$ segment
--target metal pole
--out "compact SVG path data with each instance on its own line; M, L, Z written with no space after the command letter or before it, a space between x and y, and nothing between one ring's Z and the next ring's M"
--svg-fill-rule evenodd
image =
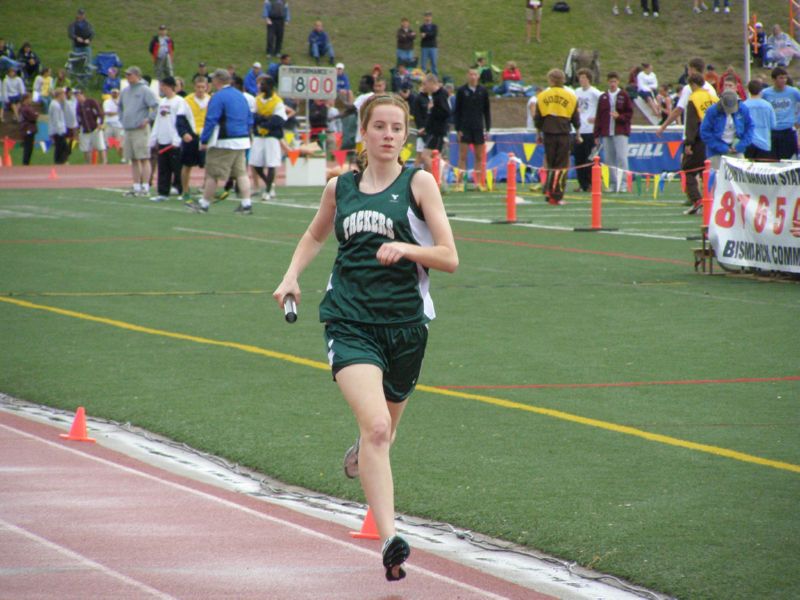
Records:
M751 74L750 63L749 29L749 0L743 0L743 15L744 37L744 77L743 81L745 86L749 83Z

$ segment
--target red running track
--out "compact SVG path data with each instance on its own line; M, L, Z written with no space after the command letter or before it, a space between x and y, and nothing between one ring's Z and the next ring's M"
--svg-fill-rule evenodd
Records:
M334 599L382 600L503 598L536 600L552 598L423 551L413 549L406 580L392 584L385 581L377 542L351 540L346 527L172 474L98 445L60 440L59 429L0 411L0 595L4 598L204 598L256 598L273 600Z

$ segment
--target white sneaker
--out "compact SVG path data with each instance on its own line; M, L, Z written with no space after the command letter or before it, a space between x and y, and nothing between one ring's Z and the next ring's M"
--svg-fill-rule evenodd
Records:
M163 202L168 200L168 197L163 195L159 195L149 198L153 202Z
M648 17L649 16L649 12L647 11L643 11L643 15L644 17Z
M693 11L695 14L699 14L703 11L698 7L694 7L693 10Z
M270 194L266 189L262 191L261 196L261 200L262 202L266 202L268 201L270 197Z
M179 196L180 194L178 190L174 186L170 188L170 195L172 195Z
M626 6L625 11L626 14L629 15L633 15L633 12L630 6Z
M658 18L659 17L659 13L657 12L653 12L653 16L654 18Z
M720 11L719 7L717 6L715 6L713 10L714 13L719 13Z
M724 9L724 13L727 14L731 13L730 12L730 7L726 6Z
M613 6L612 9L612 15L617 16L619 15L619 10L617 6Z
M270 193L270 199L274 200L277 199L277 194L275 189L274 186Z
M710 9L709 8L704 2L702 4L701 2L700 8L702 11L706 11Z

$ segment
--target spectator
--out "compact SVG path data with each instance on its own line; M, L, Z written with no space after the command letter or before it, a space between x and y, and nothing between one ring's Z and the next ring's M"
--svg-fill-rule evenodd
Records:
M713 9L714 13L719 13L720 11L720 0L714 0L713 5ZM724 0L724 11L725 15L730 13L730 7L729 0Z
M668 125L681 117L685 112L691 93L691 88L686 84L682 89L678 101L670 114L667 118L660 126L656 132L658 136L662 135ZM700 74L702 78L705 63L702 58L696 57L689 61L687 68L687 73L689 77L694 73ZM715 102L717 99L717 94L714 87L704 80L703 88L714 96Z
M474 157L474 167L478 189L484 191L485 174L483 168L486 160L485 143L487 135L491 128L491 118L490 101L487 89L479 84L479 75L476 69L469 69L467 75L467 82L457 89L455 101L454 121L459 147L459 169L456 176L456 190L463 191L462 178L466 170L469 147L473 145Z
M428 65L430 68L430 72L438 76L438 26L433 23L432 11L426 11L423 18L423 24L420 26L421 68L424 73Z
M763 90L763 99L772 104L776 117L776 126L773 130L771 136L772 156L774 160L793 159L798 149L798 141L795 127L798 113L800 113L800 90L788 84L788 74L785 68L779 66L774 68L771 73L773 81L773 86Z
M124 139L124 129L121 123L119 113L119 102L120 90L115 88L111 90L108 98L104 100L102 106L104 117L104 126L105 142L107 147L111 147L111 139L115 140L120 144L117 147L120 154L122 154L121 149ZM124 156L120 162L126 162Z
M536 40L539 44L541 41L541 34L542 4L542 0L526 0L526 43L531 43L532 31L534 21L536 24Z
M48 67L44 67L40 75L37 76L33 84L33 102L41 102L45 111L48 109L53 89L53 79L51 75L51 69Z
M641 0L641 7L643 12L643 16L648 17L652 11L652 15L655 19L659 17L659 0L653 0L649 3L648 0ZM652 10L650 9L652 5Z
M424 135L418 132L420 129L424 128L428 114L428 97L424 90L424 81L422 87L418 93L410 93L407 99L410 115L414 122L414 126L417 132L416 135L415 147L416 153L414 167L423 167L423 154L425 147Z
M93 151L97 151L103 164L107 164L106 145L102 129L104 120L103 112L97 101L92 98L87 98L82 90L75 90L75 96L77 103L76 112L79 129L79 148L84 154L84 159L87 164L91 163Z
M695 214L702 208L702 195L700 185L706 157L706 147L700 135L700 126L707 111L716 101L716 96L704 88L705 80L699 73L694 72L689 77L687 85L691 91L686 107L683 156L681 162L681 170L685 173L687 199L685 205L689 207L684 214Z
M24 80L17 74L17 69L12 67L8 69L7 74L3 81L3 96L7 105L12 111L16 121L20 121L20 114L19 114L22 97L26 92L26 88Z
M0 38L0 57L4 57L10 59L15 59L15 54L13 50L9 44L8 44L4 38Z
M77 12L75 20L68 26L68 36L72 41L72 52L78 54L85 54L87 58L87 62L91 62L91 55L92 57L91 46L92 40L95 34L93 27L86 19L85 10L81 7Z
M341 112L336 108L334 100L327 100L326 102L328 113L327 129L329 133L342 133L341 116ZM403 90L400 91L400 96L406 99L403 95Z
M154 75L157 80L160 81L167 77L173 77L174 43L168 32L167 25L162 25L158 27L158 32L151 40L149 46L149 52L152 58L154 66Z
M517 82L521 81L521 73L514 61L508 61L502 73L502 81L513 81Z
M265 0L262 12L262 17L265 21L267 29L266 50L267 57L278 56L281 54L285 24L290 23L290 18L289 3L284 0Z
M291 57L289 54L282 54L279 58L279 62L275 63L270 63L267 73L274 81L277 88L279 81L279 74L281 66L288 66L292 64Z
M479 76L479 80L481 84L490 84L493 82L494 78L491 66L486 64L486 59L482 56L478 56L476 60L476 65L473 67L478 70Z
M261 62L255 61L251 68L245 76L244 81L244 89L254 97L259 92L257 80L263 74Z
M570 157L570 128L580 129L580 117L578 111L578 101L574 92L565 86L566 77L561 69L551 69L547 75L549 87L538 94L534 124L544 144L548 171L544 189L545 198L548 203L554 205L562 205ZM575 141L581 142L579 133Z
M79 127L77 113L78 101L72 88L66 88L64 102L64 116L68 131L68 139L70 143L68 145L68 155L71 155L74 145L79 139Z
M103 96L111 94L111 90L115 89L120 90L121 83L117 68L115 67L110 67L104 80L102 91Z
M179 77L175 77L176 86L175 89L176 94L182 98L186 99L187 93L185 90L185 83L183 78Z
M372 70L371 75L374 80L380 79L383 78L383 73L382 68L380 64L374 64Z
M619 75L612 71L607 74L608 91L603 93L599 99L594 129L595 143L602 144L605 162L610 167L611 183L610 191L627 191L627 184L625 173L628 169L628 140L631 129L631 121L633 113L633 104L628 94L623 90L619 88Z
M733 66L730 64L722 74L716 88L718 93L723 92L724 82L731 78L734 82L734 89L739 96L740 100L746 100L747 96L741 78L738 74Z
M33 51L30 43L26 41L21 47L17 58L18 62L22 63L22 73L29 85L39 73L40 69L40 60L37 54Z
M217 69L212 75L212 84L216 91L210 100L203 130L200 139L200 150L207 150L206 159L206 173L203 194L199 201L192 200L185 203L187 207L195 212L203 213L207 212L216 190L218 180L236 179L241 199L240 203L235 212L244 215L252 215L251 184L247 171L245 153L250 147L250 132L253 122L253 116L247 101L242 93L231 86L231 76L225 69Z
M710 64L706 66L706 71L704 75L704 80L716 89L721 86L721 79L719 75L716 71L713 65Z
M19 69L20 67L19 63L15 60L15 53L9 44L2 38L0 38L0 77L4 76L9 68L12 67ZM2 101L2 89L0 89L0 101ZM0 117L2 116L2 105L0 105ZM2 117L0 120L2 123Z
M431 170L432 151L436 150L442 153L444 149L444 144L448 133L450 114L448 95L437 77L429 72L423 81L423 88L428 100L426 124L418 131L425 137L425 148L423 154L423 161L427 171Z
M765 54L766 34L763 28L763 25L760 21L755 24L754 30L750 36L751 57L758 60L758 62L762 67L765 66Z
M787 67L793 58L800 56L800 47L796 41L792 39L789 35L782 31L780 26L776 24L773 28L772 33L766 40L766 60L768 63L783 67Z
M159 103L156 116L149 140L150 147L157 149L158 159L157 195L150 199L155 202L167 201L172 188L176 189L178 194L182 194L181 172L181 146L183 141L191 141L192 124L189 120L192 116L184 100L175 91L176 83L173 77L167 76L160 83L162 98Z
M55 88L53 95L53 100L50 104L48 111L48 117L49 135L53 141L54 149L54 164L64 164L68 158L67 143L67 135L68 131L64 117L64 106L65 90L62 88Z
M659 90L656 99L659 109L659 124L662 124L667 118L672 111L673 103L672 97L668 85L664 84L659 85Z
M205 164L205 152L200 150L199 139L204 126L210 97L208 93L208 81L205 76L199 75L194 80L194 92L185 98L186 104L189 110L185 116L188 126L187 131L183 133L181 147L181 178L183 194L182 198L185 202L191 200L190 187L191 170L195 167L203 168ZM186 133L189 133L190 140L187 140Z
M660 110L655 98L658 88L658 80L656 74L653 72L651 63L644 62L641 66L642 68L637 75L636 81L637 91L638 95L647 103L655 117L659 117Z
M405 63L400 63L395 70L392 80L392 91L397 92L405 85L411 85L411 75Z
M501 75L501 84L497 85L492 88L493 93L499 95L510 95L522 89L521 78L521 73L514 61L508 61Z
M199 77L204 77L209 85L211 81L210 73L209 75L208 71L207 66L205 62L198 62L198 68L197 72L193 75L192 79L193 83Z
M72 81L68 78L66 70L63 68L59 68L56 72L55 79L53 83L54 88L59 87L65 89L72 86Z
M313 28L308 37L309 49L310 56L315 59L317 65L319 65L321 57L327 55L329 58L329 63L334 65L335 59L334 50L330 39L328 35L324 30L322 20L316 20Z
M349 78L345 71L345 65L341 62L336 64L337 76L337 97L345 104L352 104L353 100L353 95Z
M594 135L594 126L598 103L601 93L596 87L592 86L592 72L588 69L583 68L578 71L579 88L575 90L578 103L578 108L580 119L580 125L578 132L581 141L576 140L573 148L573 152L576 169L576 175L578 183L578 190L585 192L591 190L591 166L577 167L590 164L590 157L595 146Z
M620 13L617 0L614 0L612 8L612 14L617 17ZM624 10L625 14L629 15L633 14L630 4L630 0L626 0Z
M124 140L124 157L131 162L133 182L132 190L126 192L124 196L149 196L151 171L149 146L151 114L158 105L158 100L144 80L140 68L131 65L125 72L128 87L121 92L119 101L120 121L125 131Z
M396 51L396 66L403 64L407 66L412 66L416 62L413 55L414 41L416 37L416 32L411 29L409 19L404 16L401 20L399 29L397 30L396 39L397 44Z
M728 89L722 93L719 101L708 109L701 125L701 136L706 146L707 157L711 160L712 167L715 171L719 169L722 156L743 157L745 149L752 143L754 126L747 107L740 100L735 91Z
M21 100L20 115L20 132L23 144L23 165L30 165L31 158L33 150L35 136L38 130L37 122L39 114L32 105L32 98L30 93L24 93Z
M262 180L265 186L261 195L262 201L276 199L275 182L276 171L281 166L284 129L288 116L282 98L275 93L273 80L267 76L262 76L259 80L260 92L256 98L256 113L253 131L254 135L252 148L250 152L249 162L256 175L256 181ZM311 124L321 128L323 132L327 127L327 120ZM315 115L322 114L322 111L315 111ZM327 109L326 103L321 101L323 106ZM313 105L317 106L319 101L315 101Z
M753 120L754 130L752 143L745 150L745 158L752 160L757 160L767 161L772 160L771 132L778 126L773 105L763 99L761 95L765 85L757 79L753 79L748 83L749 99L744 102Z

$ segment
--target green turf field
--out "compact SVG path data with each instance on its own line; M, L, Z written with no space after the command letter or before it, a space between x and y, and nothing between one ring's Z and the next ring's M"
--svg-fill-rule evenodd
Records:
M434 273L431 286L438 312L420 385L404 418L393 456L399 511L443 521L534 547L681 598L796 598L798 586L800 467L797 403L800 393L797 333L800 287L795 283L695 274L688 237L699 233L699 218L681 215L680 191L673 182L657 200L647 193L607 197L603 225L620 230L613 233L575 233L570 228L589 226L588 196L568 194L566 207L549 207L524 189L531 203L518 206L519 226L490 224L505 215L503 194L447 193L461 261L457 274ZM188 214L177 201L158 205L105 190L0 190L0 391L32 401L133 423L292 483L362 501L361 487L341 475L341 456L356 434L354 421L325 368L322 329L315 316L336 248L330 242L300 280L304 293L298 323L289 326L270 297L319 198L319 189L280 189L278 203L257 206L254 217L234 217L232 202L215 205L209 215Z

